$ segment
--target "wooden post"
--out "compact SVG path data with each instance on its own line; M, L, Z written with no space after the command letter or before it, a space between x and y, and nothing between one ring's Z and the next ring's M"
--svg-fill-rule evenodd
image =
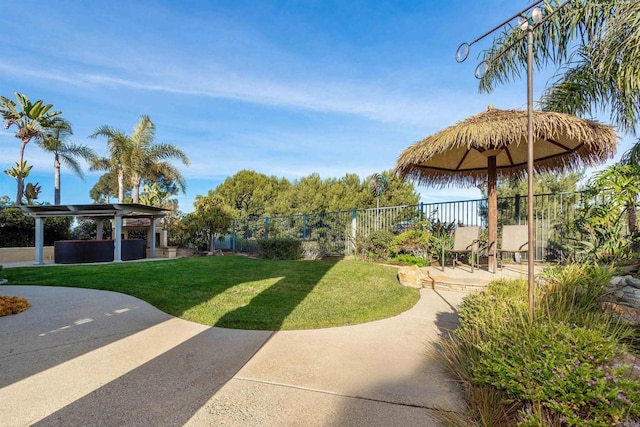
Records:
M498 220L497 213L497 165L496 156L490 156L488 159L488 268L490 272L496 272L497 268L497 260L496 256L497 250L497 224Z

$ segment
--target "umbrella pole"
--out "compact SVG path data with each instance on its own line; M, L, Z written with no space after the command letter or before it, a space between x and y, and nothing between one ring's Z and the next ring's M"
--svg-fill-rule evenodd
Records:
M497 268L497 260L496 255L497 249L496 245L497 239L497 224L498 220L497 215L497 165L496 156L490 156L488 159L488 270L493 273L495 273Z

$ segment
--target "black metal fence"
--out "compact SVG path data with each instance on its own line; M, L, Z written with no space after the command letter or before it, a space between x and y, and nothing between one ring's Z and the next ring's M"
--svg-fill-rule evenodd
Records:
M372 231L384 229L397 234L411 228L424 225L425 220L444 223L453 223L458 225L487 227L487 199L433 203L405 206L387 207L269 217L238 219L234 219L231 243L232 250L240 252L255 252L257 248L257 240L264 238L285 237L319 242L328 255L352 255L358 238L369 235ZM571 242L578 237L571 234L571 225L582 202L582 193L539 194L534 196L535 233L536 237L536 260L556 260L569 254ZM527 224L527 196L517 196L498 199L498 222L499 232L502 225Z

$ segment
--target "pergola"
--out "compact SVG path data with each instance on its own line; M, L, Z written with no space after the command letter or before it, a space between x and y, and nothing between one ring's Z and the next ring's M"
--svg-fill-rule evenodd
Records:
M29 215L35 217L35 264L39 265L43 264L44 228L43 219L49 217L72 216L78 218L83 218L96 220L108 218L113 218L115 223L114 254L114 262L122 262L122 236L123 218L150 218L150 257L155 259L155 219L164 217L165 209L156 207L138 204L88 204L86 205L20 205L21 209ZM102 221L97 221L97 239L102 239Z

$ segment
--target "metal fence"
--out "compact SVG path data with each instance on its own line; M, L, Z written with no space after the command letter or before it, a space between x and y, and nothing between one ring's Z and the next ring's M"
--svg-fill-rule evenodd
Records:
M318 242L328 255L352 255L356 240L376 230L387 230L396 234L415 227L422 226L428 221L487 228L487 199L433 203L415 205L361 209L355 209L350 211L328 212L269 217L238 219L234 219L231 240L232 249L239 252L256 252L258 239L282 237ZM578 237L571 234L571 225L582 202L582 193L561 193L555 194L534 195L534 204L536 244L535 252L537 260L555 260L567 255L571 247L570 242ZM499 231L503 225L527 224L527 196L517 196L498 199L498 223Z

